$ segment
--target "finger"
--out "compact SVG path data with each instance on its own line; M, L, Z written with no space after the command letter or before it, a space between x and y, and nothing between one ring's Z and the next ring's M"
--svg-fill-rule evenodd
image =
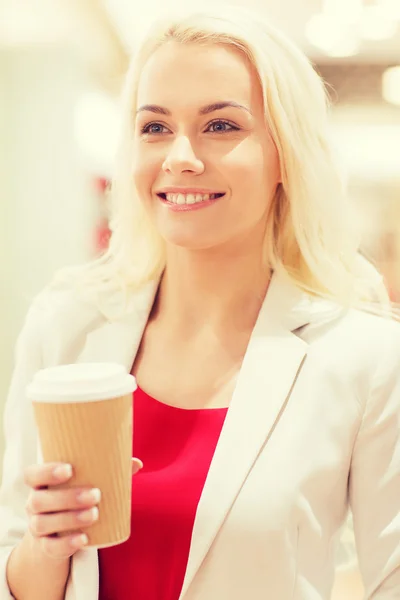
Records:
M32 465L26 468L24 472L24 480L25 484L34 489L39 489L47 486L58 485L69 480L72 476L73 472L71 465L60 463L46 463L42 465Z
M83 511L73 511L50 514L45 514L33 515L30 519L30 529L34 537L40 537L47 536L68 531L75 531L79 532L84 527L88 527L98 520L99 516L99 512L97 506Z
M26 507L28 514L32 515L44 513L62 512L91 507L99 504L101 497L101 493L98 488L74 488L66 490L37 490L30 494Z
M134 475L138 472L143 468L143 463L140 459L134 458L132 458L132 475Z
M42 550L46 555L54 559L64 559L68 558L88 544L88 538L86 534L79 533L77 534L62 536L44 537L40 539Z

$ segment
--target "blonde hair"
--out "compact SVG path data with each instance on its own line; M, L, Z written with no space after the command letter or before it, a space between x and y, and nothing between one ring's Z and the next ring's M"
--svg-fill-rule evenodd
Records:
M81 291L98 294L105 290L122 289L127 293L160 276L165 265L164 243L134 190L131 174L132 147L137 86L142 68L151 55L163 44L172 41L183 44L219 44L242 53L258 74L265 105L265 117L279 155L282 179L273 200L266 230L264 249L266 264L275 271L289 277L297 286L315 295L327 297L347 306L382 296L384 289L379 273L358 255L359 238L353 226L342 178L332 152L327 115L328 101L325 85L304 54L283 35L264 19L244 9L225 6L219 9L195 12L157 23L150 30L128 70L123 97L122 136L112 185L110 226L112 233L108 249L101 257L85 265L76 280Z

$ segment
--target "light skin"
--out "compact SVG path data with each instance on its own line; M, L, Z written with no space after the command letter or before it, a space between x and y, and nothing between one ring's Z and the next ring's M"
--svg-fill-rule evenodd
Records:
M262 92L255 72L239 52L217 45L204 46L169 42L156 51L143 68L138 89L133 165L133 176L137 191L166 243L167 265L153 310L133 370L141 387L161 401L186 408L227 406L253 327L269 284L269 271L262 262L262 247L266 222L273 197L280 182L280 173L278 155L265 122ZM157 194L172 187L224 193L223 197L198 210L176 211Z

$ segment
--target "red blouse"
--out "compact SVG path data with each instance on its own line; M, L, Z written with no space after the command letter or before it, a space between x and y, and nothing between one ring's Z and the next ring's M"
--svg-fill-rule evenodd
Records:
M214 452L227 412L227 408L187 410L170 406L157 401L138 388L134 396L134 455L143 461L144 467L133 479L131 536L128 541L116 546L99 550L100 588L99 600L178 600L184 580L196 511Z

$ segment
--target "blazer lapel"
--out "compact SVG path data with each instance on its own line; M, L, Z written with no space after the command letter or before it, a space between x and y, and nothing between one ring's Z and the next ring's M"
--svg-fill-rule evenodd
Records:
M101 325L97 327L86 336L85 344L78 357L76 362L115 362L123 365L130 373L153 303L159 282L153 282L138 293L133 295L129 309L120 317L104 319Z
M293 311L293 307L298 304L301 292L279 280L274 276L251 337L234 393L206 481L197 511L187 569L180 598L184 599L189 588L229 510L245 481L263 445L268 441L284 410L289 396L306 354L307 344L291 331L307 323L308 310Z

